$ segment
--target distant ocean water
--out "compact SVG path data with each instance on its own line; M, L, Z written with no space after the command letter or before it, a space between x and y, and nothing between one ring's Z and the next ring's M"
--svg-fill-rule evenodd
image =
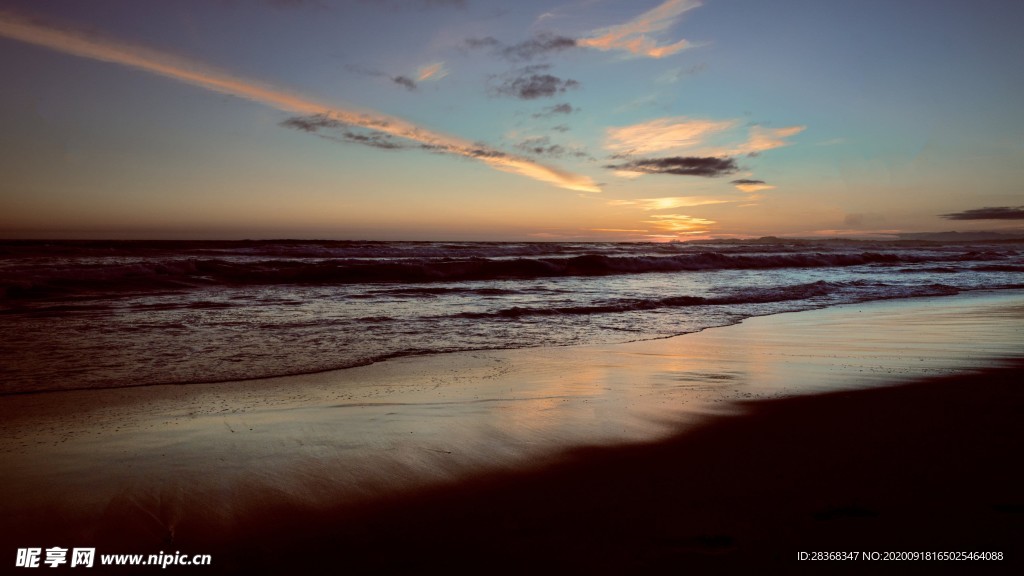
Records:
M734 323L748 317L863 301L953 294L969 290L1024 288L1024 242L826 241L763 239L712 243L537 243L254 241L224 242L0 241L0 393L225 381L314 372L356 366L399 356L467 350L621 342L666 337Z

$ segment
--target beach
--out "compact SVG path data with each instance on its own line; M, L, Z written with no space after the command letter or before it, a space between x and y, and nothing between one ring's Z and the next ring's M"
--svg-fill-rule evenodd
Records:
M898 571L1023 574L1024 510L1024 119L1023 2L809 2L394 0L49 1L1 0L0 15L0 572L270 574L769 574Z
M742 323L672 338L628 343L454 353L402 358L339 371L239 382L8 395L1 398L5 548L95 546L99 553L211 553L215 572L245 572L255 566L332 566L405 569L439 567L465 571L500 558L496 571L536 568L614 573L633 568L755 566L764 562L794 563L800 551L940 551L1003 552L1002 567L1013 561L1022 533L1019 451L1024 397L1019 388L1024 296L1017 290L847 305L746 319Z

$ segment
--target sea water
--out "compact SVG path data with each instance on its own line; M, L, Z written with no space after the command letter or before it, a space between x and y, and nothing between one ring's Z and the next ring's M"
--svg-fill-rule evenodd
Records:
M897 299L1024 287L1024 242L973 242L813 240L762 239L737 241L676 243L504 243L297 241L0 241L0 394L53 390L227 381L341 369L396 357L453 351L622 342L667 337L735 323L747 317L881 299Z

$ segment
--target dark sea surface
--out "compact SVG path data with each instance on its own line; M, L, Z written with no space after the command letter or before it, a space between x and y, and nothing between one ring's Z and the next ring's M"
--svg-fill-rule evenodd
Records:
M314 372L356 366L399 356L469 350L620 342L666 337L734 323L753 316L880 299L896 299L1024 287L1024 243L1005 241L974 242L793 240L765 239L711 243L469 243L463 242L213 241L0 241L0 393L225 381Z

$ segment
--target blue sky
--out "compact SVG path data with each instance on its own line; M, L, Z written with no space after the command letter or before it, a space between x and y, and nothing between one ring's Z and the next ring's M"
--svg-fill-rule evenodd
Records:
M1019 230L1024 213L1024 111L1023 41L1015 28L1024 13L1019 2L869 1L864 2L683 0L654 1L588 0L569 2L246 0L154 2L7 1L0 8L0 168L0 227L8 237L111 237L656 240L769 235L877 235L936 230Z

